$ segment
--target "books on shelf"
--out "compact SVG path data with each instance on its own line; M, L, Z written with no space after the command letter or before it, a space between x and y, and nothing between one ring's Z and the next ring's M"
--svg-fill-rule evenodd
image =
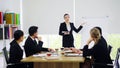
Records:
M20 25L20 14L16 13L4 13L0 11L0 24L11 24ZM6 23L2 22L4 21L2 20L6 20ZM4 18L5 19L3 19L3 18Z
M4 30L5 34L4 32L5 36L5 39L12 39L15 31L18 30L18 27L11 27L5 26L4 28L5 32Z
M0 24L3 24L3 12L0 12Z
M14 32L19 29L18 28L18 27L10 27L9 31L10 35L9 39L10 38L11 40L14 36Z
M17 30L18 30L18 26L20 25L20 14L17 13L14 13L14 12L4 13L0 11L0 26L3 25L4 27L0 27L0 40L2 40L3 39L3 36L4 36L4 39L12 39L13 38L14 32ZM4 31L3 31L4 30ZM3 35L4 34L4 35Z
M5 13L5 16L6 24L13 24L20 25L20 14L12 13Z
M0 28L0 40L3 39L3 28Z
M20 25L20 14L16 14L16 24L19 25Z
M14 13L6 13L5 16L6 24L13 24L14 22Z

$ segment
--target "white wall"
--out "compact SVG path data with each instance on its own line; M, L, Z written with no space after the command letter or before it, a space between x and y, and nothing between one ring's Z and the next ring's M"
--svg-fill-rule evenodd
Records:
M69 12L71 16L71 20L72 22L74 17L73 13L74 15L74 10L72 9L75 9L75 15L76 25L77 26L79 25L82 18L83 17L104 17L109 16L108 32L111 33L120 33L120 31L118 31L119 27L120 23L119 25L120 19L119 21L120 16L119 14L120 10L119 5L120 7L120 0L37 0L36 1L30 0L32 1L28 0L24 0L23 3L23 28L26 33L27 31L29 27L29 26L34 25L40 26L39 27L39 32L43 34L59 33L58 32L59 23L63 21L63 14L67 12L68 14ZM75 1L75 8L74 7L74 1ZM116 27L113 27L114 26Z
M87 17L88 19L93 18L91 19L105 18L106 16L110 16L108 18L108 22L107 23L109 24L105 26L107 27L108 26L108 31L106 32L113 33L120 33L120 31L118 30L120 27L119 28L120 22L120 13L119 15L120 9L120 0L74 0L76 1L75 4L75 8L76 6L75 11L76 21L76 25L80 24L77 22L81 21L82 17ZM100 24L102 23L97 23Z
M28 28L32 25L37 25L39 28L39 33L42 34L58 34L58 31L60 23L64 21L63 19L63 15L66 13L69 13L71 17L71 21L73 21L73 0L23 0L23 28L26 33L28 32Z
M80 21L85 21L87 22L85 26L84 27L81 32L82 36L82 41L81 45L82 44L81 48L83 48L83 45L85 45L87 40L89 37L89 33L90 29L96 26L100 26L102 28L104 37L107 39L107 35L111 33L120 33L120 31L118 30L120 27L119 28L120 22L119 24L120 20L119 21L120 17L120 14L119 16L120 8L120 0L75 0L75 23L77 27L80 23Z
M3 12L7 10L12 11L18 13L20 13L20 0L0 0L0 11L4 11Z

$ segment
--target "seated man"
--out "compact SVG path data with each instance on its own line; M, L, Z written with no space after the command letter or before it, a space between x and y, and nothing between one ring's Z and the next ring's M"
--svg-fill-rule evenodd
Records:
M25 42L24 49L25 49L26 57L30 56L34 54L39 53L42 51L55 51L53 49L49 48L44 48L42 47L43 43L41 40L41 37L38 37L38 30L37 32L38 28L37 26L31 26L29 29L29 35ZM36 38L38 40L38 44L36 40Z

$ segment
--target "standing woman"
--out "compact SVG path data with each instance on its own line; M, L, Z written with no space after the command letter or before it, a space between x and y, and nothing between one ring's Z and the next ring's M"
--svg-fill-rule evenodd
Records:
M60 34L63 38L62 39L62 46L65 47L74 47L74 42L73 33L72 35L73 30L78 33L82 28L84 26L82 26L84 23L80 25L78 29L77 30L73 23L72 24L69 20L70 17L69 14L64 14L64 18L65 22L61 23L59 29L59 36Z

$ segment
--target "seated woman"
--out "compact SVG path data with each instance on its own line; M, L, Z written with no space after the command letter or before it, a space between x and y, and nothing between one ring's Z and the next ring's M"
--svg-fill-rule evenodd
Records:
M23 51L20 46L19 44L23 41L24 37L23 38L24 34L23 31L19 30L18 30L14 32L14 39L10 44L10 54L9 52L10 56L9 59L9 63L21 63L19 64L18 64L11 68L26 68L26 64L24 63L22 63L20 62L23 56Z
M92 56L94 58L94 62L97 63L103 63L108 64L106 63L112 64L112 61L109 55L106 42L102 39L101 40L101 35L99 30L97 28L93 28L92 30L91 28L90 35L91 36L90 39L86 42L88 43L84 46L83 51L83 55L84 57L88 56ZM89 44L92 42L93 41L94 41L94 45L92 49L88 49ZM97 65L95 65L94 68L107 68L105 66Z
M88 56L92 56L94 58L94 62L97 63L108 64L112 64L112 61L108 52L107 45L104 39L102 37L101 39L101 34L99 30L100 29L94 28L90 30L90 36L89 40L88 40L86 45L84 46L83 51L78 50L74 49L72 50L75 52L79 53L83 53L84 58L85 57ZM100 65L95 65L94 68L114 68L112 67L108 67ZM94 46L90 49L88 49L89 44L92 42L93 40L94 42Z

